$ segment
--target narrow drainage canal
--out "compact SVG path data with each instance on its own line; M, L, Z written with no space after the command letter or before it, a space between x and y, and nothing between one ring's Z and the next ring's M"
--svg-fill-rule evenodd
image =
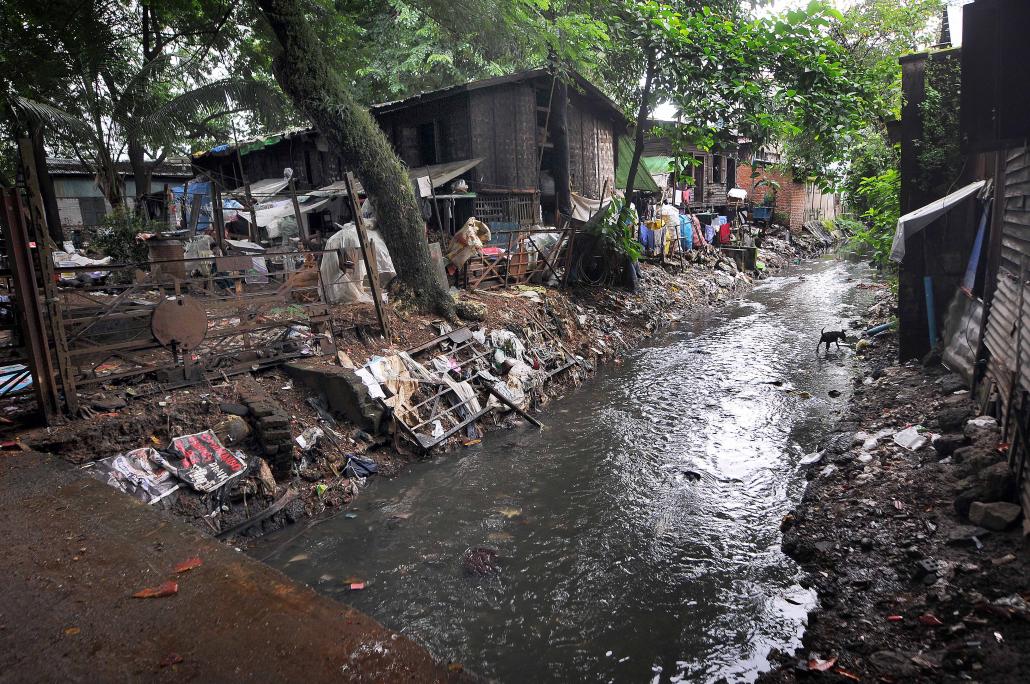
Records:
M750 681L768 666L768 651L798 647L814 596L799 585L800 569L780 551L780 517L798 501L805 481L798 460L816 446L850 397L854 358L850 348L816 356L819 329L846 326L869 300L855 285L870 272L864 267L824 259L794 267L790 274L762 282L747 298L665 335L550 406L540 417L547 428L488 433L481 446L437 456L395 479L374 481L356 500L355 517L340 516L311 528L268 560L289 575L366 612L427 646L436 656L460 662L476 673L503 681ZM462 556L469 547L490 547L499 551L501 573L483 578L463 572ZM349 591L343 581L352 575L368 582L365 591Z

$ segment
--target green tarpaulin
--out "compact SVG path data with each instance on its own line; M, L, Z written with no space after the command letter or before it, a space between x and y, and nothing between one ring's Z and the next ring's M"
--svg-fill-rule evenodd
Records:
M648 173L652 175L665 174L673 172L674 168L674 158L670 156L651 156L649 157L642 157L642 165L646 168Z
M618 166L616 172L616 188L625 190L630 166L633 155L633 144L627 136L621 136L619 140L618 157ZM651 177L651 172L648 166L647 158L643 158L634 181L635 190L643 192L659 192L659 188ZM667 170L654 173L669 172ZM672 160L669 156L664 158Z

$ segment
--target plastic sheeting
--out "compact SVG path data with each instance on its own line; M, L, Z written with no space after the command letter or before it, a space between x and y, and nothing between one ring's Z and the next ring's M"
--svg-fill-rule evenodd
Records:
M582 222L586 222L597 213L600 209L609 205L611 201L610 197L601 200L597 200L582 196L575 193L571 193L572 208L573 208L572 218Z
M337 225L340 229L326 241L325 249L329 250L324 254L320 268L322 278L329 301L333 303L351 303L358 302L369 303L373 302L370 290L365 284L367 274L364 263L356 227L352 221L342 226ZM379 274L380 285L384 287L397 275L390 254L379 232L369 227L366 232L373 247ZM342 271L339 255L341 249L346 260L354 264L353 270Z
M986 184L985 179L971 183L960 189L955 191L944 197L899 218L893 242L890 256L891 260L899 263L903 261L906 249L905 244L908 237L920 231L962 201L977 192Z

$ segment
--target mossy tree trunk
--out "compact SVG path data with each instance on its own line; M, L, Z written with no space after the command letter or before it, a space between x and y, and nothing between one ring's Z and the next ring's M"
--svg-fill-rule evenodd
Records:
M396 269L400 296L421 310L435 312L453 319L454 304L447 289L436 279L425 234L424 222L407 172L383 133L368 111L354 100L342 78L333 71L316 34L309 23L299 0L258 0L258 4L281 45L281 51L274 61L275 75L282 88L354 171L374 204L377 218L376 225L390 251Z

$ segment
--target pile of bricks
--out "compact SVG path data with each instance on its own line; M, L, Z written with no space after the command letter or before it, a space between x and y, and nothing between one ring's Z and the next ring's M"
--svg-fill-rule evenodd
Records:
M280 404L273 399L256 383L239 387L240 401L250 409L249 417L253 424L256 440L270 466L277 477L285 477L290 474L294 461L294 452L293 439L290 429L290 419Z

